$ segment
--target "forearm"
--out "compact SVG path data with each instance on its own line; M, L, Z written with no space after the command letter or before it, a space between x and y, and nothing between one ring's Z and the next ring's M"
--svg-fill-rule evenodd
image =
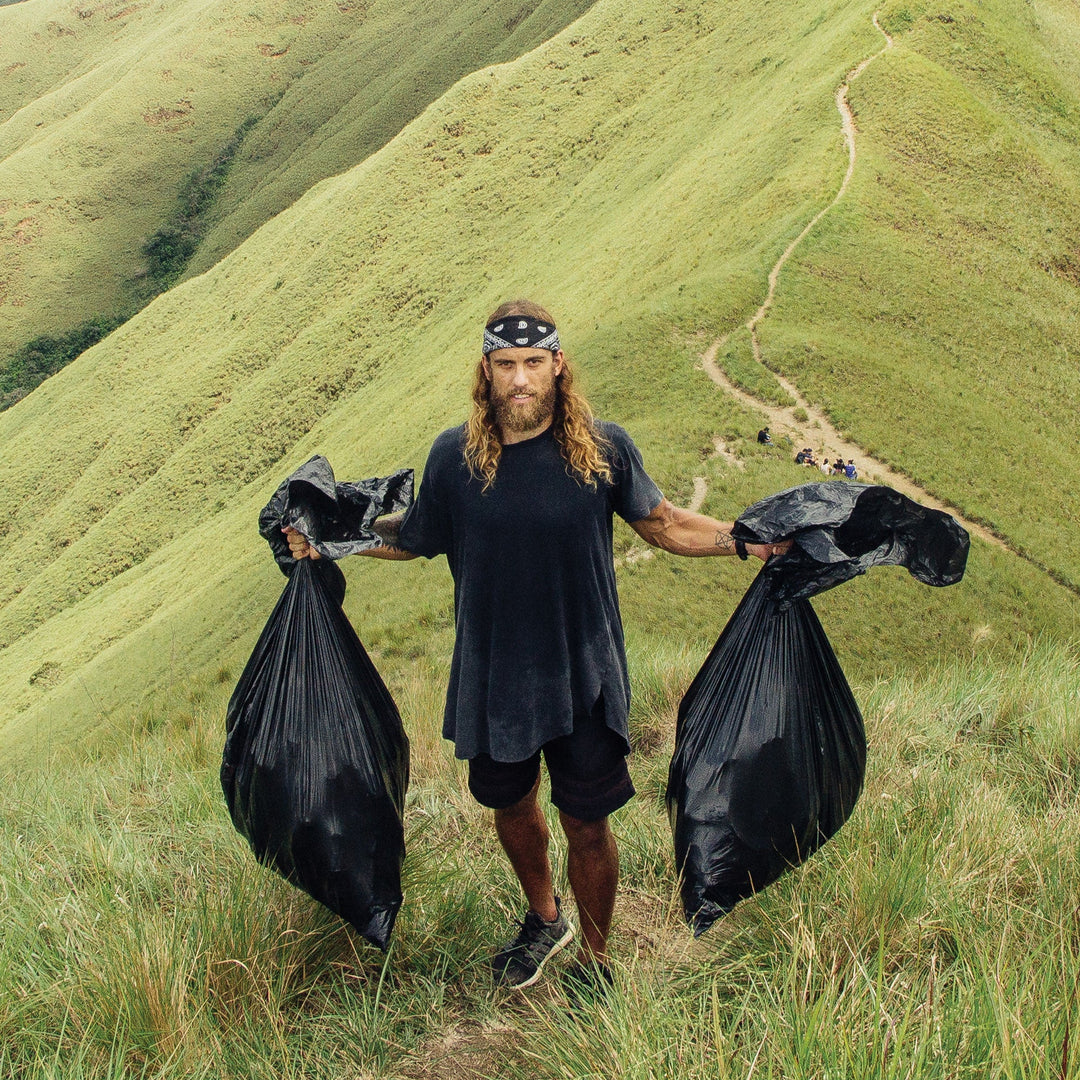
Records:
M668 519L657 531L653 542L664 550L674 554L690 557L700 557L736 554L736 545L731 533L734 523L722 522L705 515L677 507L671 507Z
M379 535L383 542L380 546L360 553L369 557L397 561L405 561L417 558L415 554L400 547L399 543L401 523L404 517L403 513L382 517L373 524L372 528Z
M631 525L646 542L674 554L691 557L741 554L744 558L748 554L764 560L775 554L782 553L790 548L790 540L772 544L759 544L747 543L743 549L732 537L733 525L690 510L676 507L665 499L648 517Z

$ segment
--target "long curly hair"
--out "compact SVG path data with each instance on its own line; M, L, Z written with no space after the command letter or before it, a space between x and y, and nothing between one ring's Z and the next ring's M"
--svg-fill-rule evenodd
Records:
M553 423L553 432L569 472L583 483L594 488L599 480L610 483L612 479L611 467L605 455L610 445L596 427L591 409L583 396L574 389L572 366L564 357L562 370L555 380L556 394ZM502 451L502 445L491 399L491 386L482 361L476 367L472 393L473 409L467 422L464 452L466 462L473 476L484 481L483 491L487 491L494 483ZM520 299L503 303L489 316L486 325L510 315L523 315L554 325L554 319L543 307L529 300Z

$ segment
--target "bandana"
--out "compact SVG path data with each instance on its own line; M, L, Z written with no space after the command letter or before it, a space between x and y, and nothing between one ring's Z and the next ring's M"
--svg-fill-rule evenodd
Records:
M484 329L483 355L487 355L494 350L521 347L527 347L558 351L560 347L557 331L553 324L540 322L531 317L522 315L511 315L493 322Z

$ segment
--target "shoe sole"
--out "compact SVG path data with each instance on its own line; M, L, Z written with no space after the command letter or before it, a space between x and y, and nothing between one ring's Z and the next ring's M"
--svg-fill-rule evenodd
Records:
M524 982L511 984L507 983L502 984L510 989L521 990L534 985L540 978L547 962L573 940L576 931L573 924L568 924L568 929L561 939L555 943L538 966L536 971Z

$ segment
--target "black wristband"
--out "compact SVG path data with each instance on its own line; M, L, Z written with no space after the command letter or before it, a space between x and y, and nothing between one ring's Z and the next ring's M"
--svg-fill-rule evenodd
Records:
M741 560L745 561L748 556L747 548L745 542L736 538L734 541L735 552Z

